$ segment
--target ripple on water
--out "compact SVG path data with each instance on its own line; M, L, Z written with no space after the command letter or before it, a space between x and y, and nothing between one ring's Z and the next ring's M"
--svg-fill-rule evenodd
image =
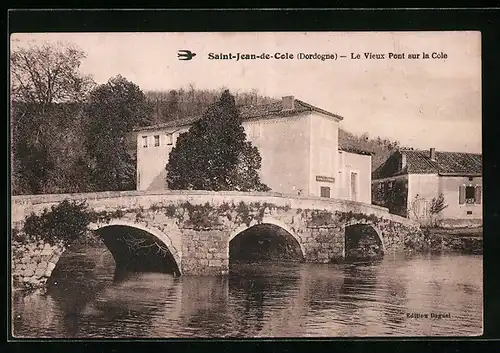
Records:
M114 261L102 249L94 251L79 251L73 254L65 254L66 268L60 269L47 295L28 295L14 292L13 303L14 333L19 336L36 337L122 337L267 337L406 336L479 335L482 331L482 257L461 255L433 257L389 258L375 264L318 265L314 264L246 264L232 265L230 275L225 279L217 277L186 277L176 278L162 274L131 274L119 281L113 281ZM450 318L437 320L408 318L407 313L450 313Z

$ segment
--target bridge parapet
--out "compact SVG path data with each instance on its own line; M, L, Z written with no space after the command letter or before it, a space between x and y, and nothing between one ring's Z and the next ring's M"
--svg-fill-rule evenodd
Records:
M237 204L241 202L248 203L268 203L283 207L289 207L293 209L308 209L360 213L382 217L388 220L414 227L418 225L414 221L389 213L387 208L347 200L302 196L269 192L240 192L228 191L218 192L194 190L183 191L177 190L168 190L156 192L146 191L132 191L66 194L23 195L12 197L12 221L17 222L21 221L32 212L39 212L66 199L75 201L85 200L91 208L96 210L143 207L147 209L154 205L167 205L188 202L192 204L204 204L219 205L225 203Z

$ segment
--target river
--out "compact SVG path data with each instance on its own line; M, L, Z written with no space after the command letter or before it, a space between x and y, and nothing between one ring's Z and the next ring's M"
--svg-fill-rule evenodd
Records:
M386 255L381 261L368 263L334 264L268 263L232 265L228 277L183 277L175 278L170 275L154 273L132 273L118 280L114 278L114 262L110 253L103 247L78 246L64 254L52 276L46 294L13 291L13 333L14 337L45 338L190 338L215 337L241 338L252 337L313 337L458 336L481 335L483 314L482 255Z

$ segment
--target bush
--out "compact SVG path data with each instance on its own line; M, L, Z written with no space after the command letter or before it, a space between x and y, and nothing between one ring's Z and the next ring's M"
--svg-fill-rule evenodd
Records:
M79 202L65 200L57 205L52 206L50 210L45 209L41 215L32 214L26 218L23 231L27 236L38 240L42 240L51 244L61 241L66 244L70 243L86 234L88 225L92 220L92 216L85 201Z

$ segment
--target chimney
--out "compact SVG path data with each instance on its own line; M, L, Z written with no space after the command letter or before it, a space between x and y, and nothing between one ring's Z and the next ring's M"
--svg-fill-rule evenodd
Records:
M286 96L282 97L282 110L293 110L294 108L294 96Z
M430 148L430 152L429 156L432 161L435 161L436 159L436 157L435 148Z
M407 160L406 155L405 153L401 153L401 170L404 170L406 168L407 164Z

